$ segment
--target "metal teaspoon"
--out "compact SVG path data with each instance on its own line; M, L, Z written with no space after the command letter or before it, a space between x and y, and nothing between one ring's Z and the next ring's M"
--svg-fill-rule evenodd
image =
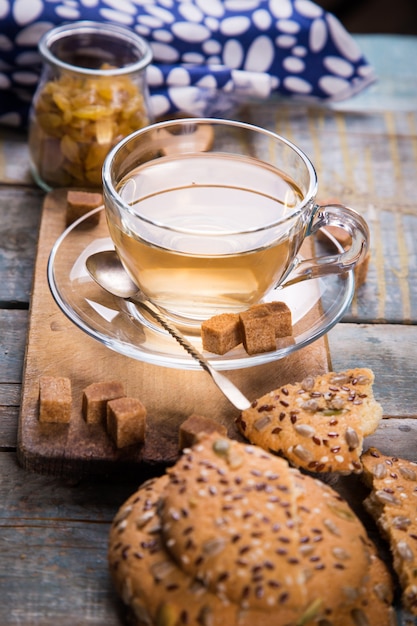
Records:
M236 408L241 411L250 407L251 403L231 381L218 371L213 368L209 362L170 321L166 318L154 304L148 300L131 279L125 270L115 250L110 250L95 253L88 257L86 261L87 270L95 282L111 294L134 303L138 305L161 324L193 358L197 360L201 367L208 372L219 389L232 404Z

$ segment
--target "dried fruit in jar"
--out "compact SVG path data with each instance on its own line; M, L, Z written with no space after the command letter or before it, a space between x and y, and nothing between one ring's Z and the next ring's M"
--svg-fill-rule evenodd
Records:
M144 97L139 85L127 76L84 76L71 73L64 73L56 80L47 82L34 103L34 119L31 129L29 140L32 156L41 178L52 187L66 186L101 187L101 167L108 152L120 139L150 122ZM103 65L101 69L112 69L107 65Z

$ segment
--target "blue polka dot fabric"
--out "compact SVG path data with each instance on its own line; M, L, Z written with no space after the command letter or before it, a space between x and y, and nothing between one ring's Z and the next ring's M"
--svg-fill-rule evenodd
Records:
M375 79L373 70L353 38L333 15L309 0L0 0L0 123L16 126L25 126L29 107L39 76L41 64L36 45L44 32L59 24L81 20L91 20L114 23L128 27L149 41L153 51L153 63L147 68L147 80L150 90L153 113L157 117L183 111L195 115L220 116L236 104L269 97L273 94L323 101L348 98L363 89Z

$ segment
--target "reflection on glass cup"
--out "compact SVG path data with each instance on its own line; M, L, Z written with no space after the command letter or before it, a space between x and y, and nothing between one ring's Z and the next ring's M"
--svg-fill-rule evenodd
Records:
M107 156L103 169L103 185L106 214L111 236L125 268L141 290L173 319L191 325L223 312L239 312L260 301L270 290L288 280L295 282L332 273L343 273L353 268L363 257L368 245L369 233L365 220L353 210L341 205L319 206L315 203L317 179L314 167L304 153L289 141L269 131L236 121L208 119L179 119L155 124L132 134L120 142ZM304 238L329 224L345 228L352 238L351 248L341 254L304 260L297 256Z

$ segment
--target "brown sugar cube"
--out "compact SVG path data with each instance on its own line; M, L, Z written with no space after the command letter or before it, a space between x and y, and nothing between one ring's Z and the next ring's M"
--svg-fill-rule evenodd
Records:
M81 217L103 204L102 194L98 193L74 190L68 190L67 195L66 226L68 226ZM85 221L90 226L96 226L99 222L100 216L100 212L96 212Z
M262 314L255 315L248 311L240 314L242 337L243 344L246 351L249 355L265 352L276 350L276 343L275 328L269 314Z
M72 398L71 381L65 377L44 376L40 378L40 385L39 394L40 402L39 419L41 422L58 423L69 423L71 416Z
M240 329L239 316L233 313L224 313L212 317L202 323L201 330L202 344L204 349L213 353L222 355L240 344L242 340Z
M107 402L114 399L119 398L125 395L123 384L117 381L111 381L107 382L101 382L93 383L84 389L82 401L82 412L85 419L88 424L100 424L104 422L106 418L106 412Z
M146 409L139 399L130 397L122 397L117 399L112 400L107 403L107 429L108 433L113 440L117 448L121 448L135 444L144 442L145 437L146 415Z
M179 434L179 446L180 450L193 446L198 440L199 435L202 433L206 433L210 434L216 432L223 436L227 436L227 428L222 424L210 418L196 414L192 414L180 425Z
M268 316L268 318L273 324L275 331L275 337L278 338L290 336L292 335L292 315L290 310L286 303L279 301L274 301L255 305L254 305L248 309L248 313L255 316L262 317Z

